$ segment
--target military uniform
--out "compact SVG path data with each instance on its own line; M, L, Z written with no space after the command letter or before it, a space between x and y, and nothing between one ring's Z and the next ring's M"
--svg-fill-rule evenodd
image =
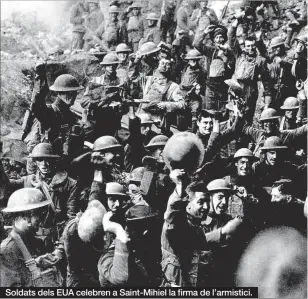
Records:
M141 16L131 16L128 21L127 25L128 39L129 45L132 47L133 51L134 52L136 52L138 50L139 42L142 38L144 34L144 18Z
M121 43L128 43L128 39L127 30L125 26L121 23L118 21L114 22L108 21L108 22L105 27L101 37L106 43L107 45L109 50L114 51L117 45Z

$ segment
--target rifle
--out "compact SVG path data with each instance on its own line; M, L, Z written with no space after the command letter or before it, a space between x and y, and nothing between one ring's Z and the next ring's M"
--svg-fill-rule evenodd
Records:
M222 13L220 17L219 23L221 23L226 14L227 10L228 7L231 0L228 0L228 1L222 12Z

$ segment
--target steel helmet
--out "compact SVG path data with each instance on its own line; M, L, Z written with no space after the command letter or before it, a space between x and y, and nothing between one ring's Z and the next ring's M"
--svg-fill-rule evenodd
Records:
M137 8L140 9L144 7L140 4L141 3L136 2L135 2L129 7L133 9L133 8Z
M103 61L99 64L104 65L108 65L119 64L120 62L119 58L118 57L115 53L108 53L105 57L104 55Z
M116 182L110 182L106 184L106 194L107 196L110 195L129 196L126 193L124 186Z
M165 146L168 140L168 137L163 135L158 135L156 136L150 140L150 142L145 147L148 149L155 147Z
M277 136L271 136L266 139L262 148L260 149L264 151L271 150L287 149L288 147L284 145L283 144L282 139Z
M237 80L233 79L228 79L224 81L234 92L238 92L242 93L243 92L243 88L239 82Z
M117 6L113 5L111 7L110 5L109 12L110 13L118 13L116 14L120 13L120 11Z
M276 119L280 118L280 117L275 109L271 108L267 108L266 110L265 108L261 114L259 121L263 121L267 120Z
M288 97L284 102L283 106L280 107L280 109L285 110L292 110L299 109L299 102L297 98L293 97Z
M126 52L130 52L132 51L128 46L128 45L124 43L120 43L122 44L117 45L116 50L115 49L116 53Z
M152 124L154 123L150 115L146 113L141 113L136 115L140 118L141 122L141 125L146 124Z
M80 85L75 77L71 75L67 74L64 74L57 77L53 85L48 88L53 91L62 92L75 91L83 89L84 87Z
M35 188L23 188L14 192L10 197L8 201L7 206L6 208L1 211L5 212L10 213L27 211L43 207L48 205L52 202L51 201L46 199L41 191Z
M200 166L203 161L205 152L204 147L201 141L195 134L188 132L181 132L173 135L168 141L165 146L163 153L164 160L169 169L183 169L190 172L194 171Z
M269 48L274 48L279 46L284 45L284 40L279 36L275 37L271 40L271 41L269 45Z
M247 148L242 148L240 149L234 154L234 158L237 158L235 159L245 157L250 158L254 158L254 156L252 152L252 151Z
M158 14L152 12L148 14L146 18L148 20L154 20L158 21L160 17Z
M207 185L207 188L209 192L218 191L224 191L224 190L232 192L234 190L231 184L229 184L226 180L222 179L216 179L212 181Z
M145 171L145 167L138 167L134 169L133 170L130 174L129 180L131 181L129 182L141 182L143 175Z
M143 55L147 55L158 52L159 50L160 52L160 48L158 47L157 46L154 42L147 42L143 44L142 44L140 48L139 49L140 54Z
M47 143L39 143L33 148L32 152L29 156L29 158L35 159L36 158L60 158L60 156L58 155L54 155L53 153L51 144Z
M201 59L202 57L201 53L197 50L195 49L193 49L189 51L185 57L186 60L194 60Z
M98 4L99 2L99 0L86 0L87 3L94 3Z
M99 151L103 151L111 149L122 149L122 147L119 143L114 137L106 135L107 136L98 137L100 138L96 139L93 145L93 152Z

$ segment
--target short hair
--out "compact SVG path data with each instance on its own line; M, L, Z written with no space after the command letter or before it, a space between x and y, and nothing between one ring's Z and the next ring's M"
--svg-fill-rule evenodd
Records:
M246 42L247 41L256 42L256 36L254 35L250 35L248 36L247 36L244 42L245 44Z
M193 182L187 186L186 191L187 193L191 193L200 192L208 193L206 185L203 181L195 181Z
M198 122L200 122L202 118L213 118L213 115L212 115L206 111L205 110L201 110L201 111L198 116L197 118Z
M289 195L293 194L295 190L294 191L294 186L292 180L286 179L282 179L277 181L272 185L272 188L278 188L279 192L283 193L281 194L285 194Z

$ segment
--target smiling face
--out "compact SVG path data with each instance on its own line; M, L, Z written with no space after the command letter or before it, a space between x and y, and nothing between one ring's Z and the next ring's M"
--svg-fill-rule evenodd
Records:
M77 91L70 91L66 92L58 92L58 96L66 105L71 106L73 105L77 96Z
M214 42L215 44L220 45L224 44L225 40L223 36L224 35L218 34L214 37Z
M218 191L216 192L211 194L211 202L213 211L218 215L221 215L226 213L227 211L230 194L230 192L226 191Z
M213 127L213 119L210 117L202 117L200 121L197 121L197 125L199 129L200 134L205 135L211 134Z
M120 61L121 62L123 63L124 62L128 59L129 53L127 52L118 52L117 55Z
M303 42L299 41L297 41L296 44L295 48L295 52L299 54L303 52L305 49L305 44Z
M295 109L291 110L286 110L285 113L285 117L290 120L295 120L296 118L297 112L298 114L298 109Z
M153 151L153 152L152 156L156 159L156 161L160 163L164 163L163 152L164 146L158 146L160 147L156 147Z
M114 214L116 214L120 211L125 208L127 203L128 197L119 195L107 195L107 202L109 210Z
M245 50L246 54L248 54L250 56L255 56L256 54L256 41L245 40Z
M249 158L245 157L242 157L236 161L235 164L237 168L237 172L238 176L245 176L251 173L251 160Z
M277 131L277 119L271 119L263 121L263 128L265 131L267 135L269 135Z
M171 64L170 60L166 59L162 59L159 61L158 70L159 72L163 74L166 74L170 72L171 70Z
M206 218L210 207L207 196L205 192L193 192L189 194L190 201L187 206L187 212L192 216L201 220L207 219Z

